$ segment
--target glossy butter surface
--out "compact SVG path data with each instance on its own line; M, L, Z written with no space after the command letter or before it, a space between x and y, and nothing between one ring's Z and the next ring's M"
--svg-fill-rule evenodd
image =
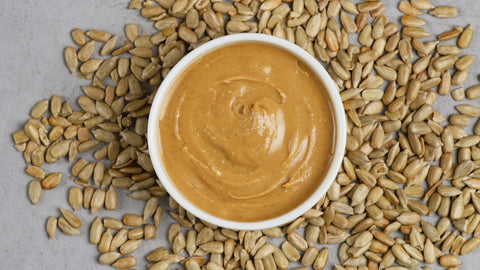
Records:
M174 184L186 198L203 210L221 218L237 221L259 221L279 216L293 209L307 199L321 183L330 163L333 154L335 129L331 103L322 83L311 69L292 54L274 46L257 43L244 43L224 47L204 55L185 70L174 83L162 108L159 126L161 154L166 171Z

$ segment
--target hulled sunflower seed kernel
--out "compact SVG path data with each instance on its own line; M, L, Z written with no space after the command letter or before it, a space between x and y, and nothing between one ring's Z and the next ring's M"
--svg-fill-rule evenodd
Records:
M90 234L89 238L91 243L94 244L98 244L100 241L102 236L103 230L102 221L101 223L100 217L97 217L92 223L90 227Z
M99 263L105 265L110 265L114 263L119 257L120 259L121 253L117 252L109 252L102 254L99 258Z
M69 46L65 48L64 52L64 56L65 62L68 68L72 74L75 73L76 69L78 65L78 58L76 50L71 46Z
M74 28L71 32L71 34L72 38L76 45L81 46L83 46L87 41L85 33L80 29L78 28Z
M140 216L133 214L125 214L123 218L123 223L127 226L135 227L140 226L143 224L144 224L143 218Z
M48 234L50 239L53 239L55 235L57 226L57 221L58 221L56 217L52 216L51 216L47 219L46 228L47 234Z
M113 186L110 186L108 190L106 191L105 200L105 208L108 210L112 210L110 211L117 209L118 205L118 196L117 192Z
M111 35L111 34L108 33L100 30L90 30L85 33L86 35L87 36L94 40L102 42L106 42L110 39Z
M82 223L80 219L74 214L72 212L60 207L61 208L59 208L62 214L65 219L73 228L77 229L81 227L82 225Z
M52 189L59 185L62 179L62 173L51 173L41 181L42 187L42 188L47 190Z
M462 262L454 255L444 255L439 258L439 264L444 267L457 267L457 266L462 264Z
M84 198L82 190L78 187L74 186L75 187L71 187L69 191L68 200L70 205L73 209L75 211L82 207Z
M72 235L72 236L76 235L80 235L80 231L72 226L68 222L64 217L60 217L59 219L58 217L58 226L61 230L63 232L68 235Z
M455 17L457 14L457 10L455 7L449 6L437 6L428 13L432 15L441 18L446 18Z
M106 192L104 189L100 188L94 191L90 204L91 212L92 215L96 214L98 211L104 207Z
M41 182L37 180L33 180L29 183L28 188L28 196L32 204L36 205L40 199L42 195L42 189Z
M137 264L137 260L136 257L132 256L125 256L127 257L123 257L114 262L112 265L114 268L123 269L128 269L135 266Z

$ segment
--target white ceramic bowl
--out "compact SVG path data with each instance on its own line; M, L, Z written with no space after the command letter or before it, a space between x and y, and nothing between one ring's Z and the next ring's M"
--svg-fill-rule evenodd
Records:
M281 225L289 222L300 216L312 207L324 196L334 180L340 167L344 154L346 139L346 122L343 104L336 85L323 67L314 57L298 46L286 40L263 34L234 34L215 39L202 45L186 55L174 66L163 81L158 90L151 107L148 123L148 146L152 162L157 175L170 196L185 209L197 217L210 223L227 228L241 230L258 230ZM195 203L181 194L170 179L163 165L159 149L158 123L161 109L167 93L178 76L193 62L204 55L216 49L229 45L241 43L253 43L251 42L272 45L285 50L296 56L309 66L317 75L323 83L328 93L333 107L335 119L335 144L334 155L327 173L322 183L312 195L296 208L280 216L266 220L254 222L238 222L217 217L198 208Z

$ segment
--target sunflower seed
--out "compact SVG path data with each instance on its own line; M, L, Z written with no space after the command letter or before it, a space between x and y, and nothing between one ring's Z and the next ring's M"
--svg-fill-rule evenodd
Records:
M113 186L110 186L105 195L105 208L108 210L113 211L111 210L116 210L118 206L118 197L117 192Z
M167 249L163 247L159 248L158 248L152 251L148 254L146 255L146 259L151 262L157 262L166 258L168 254L169 253Z
M77 229L71 226L64 217L60 217L59 219L58 217L58 226L62 231L63 232L68 235L79 235L80 233L81 232Z
M473 38L473 27L471 24L467 27L466 27L460 35L458 39L458 45L459 47L464 49L468 47L469 47L470 44Z
M41 185L42 183L42 188L47 190L52 189L59 185L62 179L62 173L52 173L50 174L42 180Z
M473 63L475 59L475 56L471 55L465 55L458 59L455 64L455 68L459 70L467 70Z
M111 34L108 33L103 31L97 30L90 30L85 33L86 35L87 36L94 40L102 42L106 42L110 39L111 35Z
M113 236L112 241L110 244L110 251L114 251L115 250L124 244L128 239L128 230L124 228L122 228Z
M480 97L480 85L475 85L466 90L466 94L468 99L476 99Z
M145 220L145 221L149 218L153 216L157 208L159 201L157 197L151 197L146 203L143 212L143 220Z
M274 250L275 250L275 246L271 244L267 244L263 246L256 252L255 257L255 259L263 259L268 256L273 254Z
M137 260L136 257L132 256L127 256L119 259L114 263L111 265L115 268L122 269L127 269L133 267L137 264Z
M76 72L75 71L78 65L78 58L76 50L71 46L69 46L65 48L64 52L64 56L65 62L68 68L72 74Z
M290 243L297 248L303 251L305 251L308 247L308 245L306 241L301 235L294 231L287 235L287 238Z
M78 187L74 187L76 186L72 187L69 190L68 200L70 205L73 209L75 211L79 209L82 206L84 197L82 190Z
M96 44L94 40L91 40L83 45L80 49L77 54L78 58L79 61L83 62L87 62L93 54L95 50L95 44Z
M78 28L74 28L71 32L71 34L72 38L76 45L81 46L82 46L87 42L85 34L82 30Z
M480 238L476 237L472 237L471 239L465 242L462 246L460 253L460 255L464 255L469 253L474 250L479 246L480 246Z
M457 14L457 10L455 7L449 6L437 6L432 10L428 13L430 14L440 18L446 18L455 17Z
M123 218L123 223L127 226L135 227L140 226L145 223L144 222L142 218L142 217L139 216L134 214L125 214Z
M137 240L129 240L120 246L120 253L123 255L129 254L137 250L143 240L141 239Z
M450 216L450 218L451 220L455 220L460 219L462 215L464 210L463 198L462 194L455 199L453 201L451 205Z
M112 264L120 258L121 254L122 253L116 252L110 252L102 254L99 258L99 263L104 265L108 265Z
M174 239L172 245L173 253L178 255L184 250L186 245L185 238L182 232L179 232Z
M31 202L35 205L37 204L40 199L42 195L42 189L41 182L37 180L33 180L29 183L28 188L28 196Z
M59 208L63 216L68 223L69 224L74 228L77 229L81 227L82 223L81 221L76 215L69 211L60 207L61 208Z
M223 244L222 242L214 241L210 241L212 242L207 242L203 244L199 245L199 249L200 248L206 252L209 253L218 254L223 253Z
M157 230L155 226L150 224L147 224L144 229L144 239L147 240L152 240L156 238L156 230Z
M94 58L88 60L80 66L80 72L84 74L90 74L98 70L98 69L103 62L105 60L101 59L94 59Z
M107 59L99 64L98 69L96 69L96 76L100 79L104 79L108 77L117 65L117 58L116 56ZM105 47L101 49L103 53L107 53L109 49L107 47L106 52L103 52Z
M439 258L439 263L441 266L448 267L457 267L457 266L462 264L462 262L454 255L444 255Z
M50 239L53 239L56 232L57 224L57 218L53 216L50 216L47 220L46 226L46 230L48 234Z
M308 266L312 266L316 259L319 253L319 249L314 246L312 246L308 248L303 255L301 260L301 264L308 267Z
M315 270L322 269L325 267L328 260L329 251L328 247L326 248L325 248L319 252L313 264L313 267Z
M404 212L397 217L397 221L404 225L412 225L417 223L421 220L421 216L414 212Z
M92 215L96 214L98 211L104 207L106 193L104 189L99 188L94 191L90 204L91 212Z
M102 223L99 216L91 223L90 232L90 242L93 244L97 244L100 242L102 235L103 228Z
M283 253L290 262L294 262L299 260L301 256L297 249L290 243L288 241L284 241L281 246L281 249Z

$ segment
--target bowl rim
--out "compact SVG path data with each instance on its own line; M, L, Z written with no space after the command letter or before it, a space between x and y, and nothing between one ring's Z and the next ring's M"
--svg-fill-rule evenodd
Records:
M326 193L335 180L343 159L346 143L346 119L342 100L337 86L320 62L306 51L295 44L283 39L269 35L253 33L242 33L229 35L214 39L200 46L187 54L175 65L164 79L158 88L152 104L148 120L148 128L147 135L149 152L153 166L158 178L170 196L186 210L198 218L207 222L221 227L238 230L256 230L269 228L282 225L292 221L306 212L316 204ZM172 182L166 171L159 151L151 151L159 148L158 124L160 116L160 112L163 107L165 98L171 86L182 72L193 62L207 53L226 46L241 43L261 43L271 45L282 49L294 55L308 65L323 83L332 104L335 124L335 146L332 160L323 181L309 198L293 209L279 216L262 221L244 222L229 220L217 217L199 208L179 191Z

